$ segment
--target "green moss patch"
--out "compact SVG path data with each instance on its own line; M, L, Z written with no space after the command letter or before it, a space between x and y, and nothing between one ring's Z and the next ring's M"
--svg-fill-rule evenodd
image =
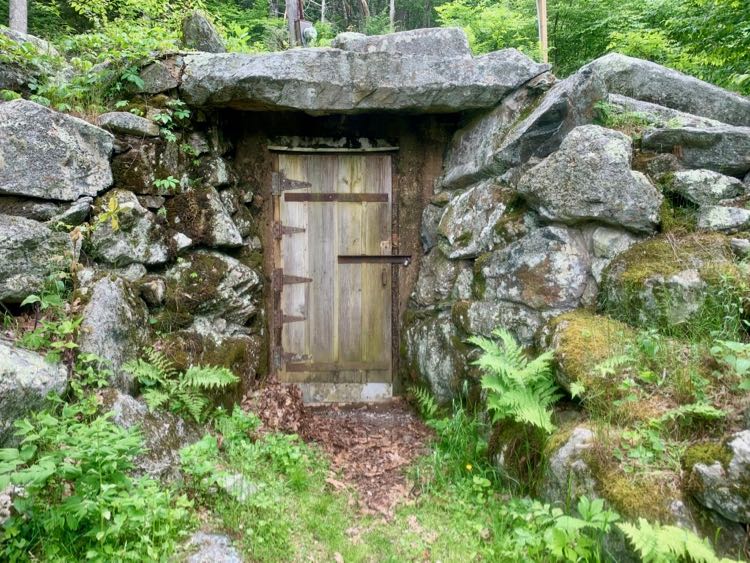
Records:
M690 446L685 451L682 458L682 466L688 474L696 464L711 465L718 461L726 468L732 459L732 452L723 444L712 442L705 442Z

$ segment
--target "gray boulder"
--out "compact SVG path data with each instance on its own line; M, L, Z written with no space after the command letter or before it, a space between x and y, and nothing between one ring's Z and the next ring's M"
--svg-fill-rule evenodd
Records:
M551 453L540 484L539 493L544 502L561 506L575 504L576 500L582 496L587 496L590 500L599 497L596 491L597 483L592 471L584 459L585 452L594 445L595 435L590 429L583 426L577 426L572 429L568 438L558 449Z
M46 396L50 393L62 394L67 388L68 372L66 365L47 362L44 357L38 353L18 348L10 341L0 339L0 447L9 447L18 442L14 437L14 421L22 418L44 407Z
M604 85L600 78L590 71L579 72L554 85L539 102L535 89L522 89L504 98L501 104L488 113L477 117L454 135L445 158L445 172L441 182L443 188L454 189L466 186L484 178L500 176L512 168L525 162L532 157L545 157L557 149L567 133L577 126L592 122L594 117L594 104L605 97L606 93Z
M141 263L149 265L156 265L166 263L170 256L166 230L157 223L156 215L143 207L132 192L116 189L100 199L98 207L102 210L95 218L94 223L95 227L91 235L91 252L94 257L104 262L120 267L133 263ZM116 229L111 220L102 216L113 198L117 202L118 210L115 215L117 222Z
M509 202L514 196L513 192L506 186L493 180L487 180L480 183L455 196L447 205L440 220L437 231L441 248L449 259L471 258L490 250L496 239L495 226L503 215Z
M243 325L256 313L260 306L260 290L262 279L259 273L231 257L215 252L200 250L188 254L175 265L168 269L165 274L167 286L165 304L166 310L184 315L201 315L211 319L220 318L238 325Z
M187 235L194 243L217 247L221 246L238 247L242 245L242 236L222 201L218 193L213 187L188 190L169 200L166 205L168 219L172 228Z
M535 63L515 49L507 49L474 58L455 57L448 53L424 53L420 56L378 52L362 53L322 48L318 49L294 49L278 53L254 54L198 54L185 56L185 68L180 91L183 99L192 106L225 106L250 110L301 110L312 114L369 112L379 110L424 113L452 112L493 106L507 94L547 70L548 66Z
M180 464L179 449L196 442L202 437L202 431L198 426L164 409L151 412L145 402L115 389L108 389L101 393L102 408L113 413L112 421L119 426L128 429L139 429L146 451L134 460L135 470L155 478L173 478L178 476Z
M750 496L748 492L750 488L750 430L745 430L734 435L725 445L728 450L728 461L717 460L712 463L698 463L693 466L691 476L691 491L696 499L704 506L719 513L723 517L733 522L750 523Z
M716 231L728 233L734 233L745 230L750 226L750 210L744 208L713 205L707 205L700 208L698 215L697 224L698 228L710 231Z
M12 30L4 26L0 26L0 51L5 52L9 51L11 55L0 60L0 89L5 89L17 91L22 90L28 91L31 83L54 74L58 71L58 66L64 64L56 49L48 42L37 37ZM18 57L13 56L14 52L20 53Z
M670 189L678 193L688 200L699 205L712 205L719 204L722 200L735 198L745 194L746 189L741 180L709 170L686 170L674 172L670 185Z
M436 246L438 241L437 232L441 217L445 209L439 205L428 204L423 211L420 232L420 239L425 253L428 253L432 248ZM2 210L1 203L0 204L0 210Z
M111 383L113 387L125 393L133 391L135 386L132 376L121 369L124 363L137 357L142 347L146 345L149 332L148 327L148 313L145 305L127 281L118 277L105 276L94 283L89 289L87 294L88 302L83 311L78 340L80 352L94 354L107 361L107 368L112 370Z
M186 48L209 53L226 53L226 47L223 40L217 31L208 19L204 15L197 11L192 11L189 15L184 18L182 22L182 40L183 44Z
M403 56L423 56L427 54L441 54L445 56L470 59L472 54L467 37L461 28L428 28L405 31L383 35L370 36L359 33L346 32L338 35L331 43L331 47L351 52L364 53L383 52Z
M619 132L593 125L585 125L573 129L563 141L558 150L525 174L518 183L518 191L537 212L545 219L571 225L584 222L595 221L638 231L652 232L658 223L658 215L662 200L661 195L642 173L631 170L632 142L630 138Z
M496 328L503 328L511 332L523 346L531 346L534 342L536 333L544 323L544 315L522 304L500 301L458 301L452 305L452 319L455 325L468 335L480 335L489 337Z
M613 259L603 273L600 289L605 312L611 312L621 319L638 326L662 326L688 323L701 308L707 296L721 288L721 277L717 273L727 274L731 278L741 279L742 273L736 269L729 240L723 236L712 233L698 233L685 237L661 236L641 241Z
M707 169L733 176L742 176L750 170L750 127L737 127L727 125L706 129L686 127L657 129L645 132L642 139L642 149L660 152L674 153L684 167L696 169Z
M608 94L607 99L609 111L618 114L634 114L639 118L654 127L690 127L709 128L725 125L721 122L713 119L687 113L671 108L617 94Z
M94 196L111 185L112 179L109 161L113 146L113 138L111 134L80 119L50 109L30 101L21 99L0 104L0 137L3 141L0 145L0 193L66 201L76 200L83 196Z
M19 303L29 295L40 291L49 274L68 270L74 254L73 244L67 234L53 231L41 223L20 217L0 215L0 302Z
M439 248L435 248L422 259L419 276L411 297L413 303L421 307L430 307L443 304L458 298L465 298L469 296L460 296L462 284L460 278L466 277L471 278L471 264L467 261L449 260Z
M148 119L133 114L129 112L109 112L99 116L97 120L99 126L113 133L138 136L151 137L157 137L160 133L160 127L155 123Z
M550 226L533 231L528 235L506 247L484 255L477 260L475 267L475 286L480 299L486 301L506 301L516 303L537 311L559 311L572 309L592 299L590 276L591 258L582 236L576 231L561 226Z
M92 208L93 198L89 197L83 197L68 206L65 206L61 211L50 218L48 224L53 227L64 226L76 226L81 224L87 220L90 214Z
M450 311L445 311L435 315L431 315L422 319L416 319L404 330L404 367L409 377L427 384L435 397L441 403L448 403L452 398L466 368L466 351L456 345L459 341L457 329L451 320Z
M199 531L193 534L187 542L186 546L192 553L187 558L187 563L242 563L243 560L238 551L233 546L230 538L221 534L211 534Z
M140 77L143 82L143 86L138 91L149 94L156 94L177 88L180 82L179 78L182 68L182 60L180 56L175 58L162 61L156 61L145 67L140 72Z
M594 61L585 67L592 69L603 78L609 91L701 116L736 125L750 126L750 102L747 98L651 62L614 53L610 53Z
M619 229L601 226L594 229L591 233L592 275L598 284L601 280L603 271L615 257L624 252L641 239L629 232Z

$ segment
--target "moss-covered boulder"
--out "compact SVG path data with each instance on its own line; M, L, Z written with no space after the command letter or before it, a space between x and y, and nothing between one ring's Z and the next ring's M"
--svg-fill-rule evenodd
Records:
M264 354L262 338L256 334L249 334L236 325L232 326L221 320L214 321L198 316L190 327L164 335L160 340L158 346L170 359L178 370L184 370L193 365L207 365L227 367L240 378L240 391L249 390L255 382L260 371Z
M166 203L167 215L170 224L176 231L186 234L194 243L207 246L218 247L223 246L236 247L242 245L242 237L216 190L211 187L191 189L172 198Z
M461 260L449 260L439 248L434 248L422 261L418 279L411 296L412 303L419 307L433 307L457 299L465 299L471 296L472 270L471 261Z
M455 195L447 205L439 222L437 231L440 247L449 259L472 258L491 249L497 238L495 226L502 216L514 196L510 188L495 180L485 180Z
M467 346L462 343L457 330L451 320L450 311L428 314L423 317L414 317L404 329L402 347L402 369L405 382L422 382L428 385L438 401L442 403L449 403L454 396L466 374L467 366Z
M94 219L94 227L90 240L90 252L95 259L115 266L122 267L134 263L157 265L166 263L170 256L170 251L167 231L160 223L156 215L141 205L135 194L126 190L116 189L97 199L95 203L98 213Z
M569 390L572 383L578 383L597 393L606 393L611 400L615 388L619 385L621 379L605 371L598 369L601 364L611 358L623 355L635 338L635 331L627 325L619 321L583 310L578 310L558 316L551 320L546 329L545 347L553 351L557 368L556 373L559 384Z
M671 333L677 332L682 327L685 331L703 330L708 331L722 328L728 310L732 307L736 310L747 291L745 272L734 260L729 239L722 235L709 233L696 233L682 236L662 235L636 244L613 260L604 272L600 292L600 302L604 311L617 318L634 325L659 328Z
M163 309L157 316L162 329L169 330L187 327L192 323L194 315L198 315L213 319L219 318L238 325L244 325L255 315L260 306L260 291L262 279L258 272L235 259L217 252L199 250L188 254L165 272L166 287L165 304Z
M686 452L684 460L687 469L690 473L689 490L699 503L731 521L745 524L750 523L750 429L734 434L725 444L695 446Z
M122 371L122 365L129 360L136 358L142 348L148 345L150 336L146 306L129 282L120 277L105 275L88 288L84 297L89 301L83 311L78 340L80 352L93 354L108 361L108 366L112 371L111 382L112 386L124 392L134 391L135 385L131 374Z
M584 495L590 498L595 496L596 484L591 469L585 461L584 454L595 443L595 433L586 426L579 425L572 428L560 428L549 440L544 451L546 461L538 492L544 501L561 506L570 506L575 504L576 499Z
M572 309L592 299L595 286L591 277L591 256L580 232L560 226L550 226L535 230L510 245L479 257L475 263L474 293L478 299L488 301L509 301L521 304L537 311L563 311Z
M511 302L461 300L454 303L451 308L452 318L455 325L468 335L478 334L489 337L496 328L503 328L510 331L523 345L530 346L534 341L536 333L543 324L543 315L523 305Z

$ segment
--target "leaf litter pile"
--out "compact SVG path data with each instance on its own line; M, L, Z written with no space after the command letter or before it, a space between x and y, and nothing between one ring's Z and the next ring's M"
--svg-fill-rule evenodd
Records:
M244 407L258 414L266 430L298 433L305 441L317 444L331 460L331 474L327 480L328 484L338 490L356 490L360 509L367 514L379 514L390 520L397 504L409 497L410 488L405 471L408 466L427 451L432 432L406 402L397 398L385 402L304 406L299 388L293 385L271 383L247 396L243 402Z

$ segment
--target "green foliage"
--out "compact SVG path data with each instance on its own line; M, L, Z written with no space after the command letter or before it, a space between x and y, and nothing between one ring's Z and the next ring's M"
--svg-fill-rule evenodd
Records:
M551 407L559 398L558 389L551 371L552 352L545 352L529 362L524 352L509 332L503 329L493 331L494 340L478 336L469 338L468 342L479 347L483 352L473 364L479 366L486 374L482 379L482 388L488 391L487 408L492 413L494 422L510 419L516 422L530 425L551 433L554 429L551 419Z
M423 418L429 421L435 419L439 408L435 399L429 390L423 387L413 387L415 386L409 388L409 392L413 395L417 403L418 408Z
M729 368L734 376L738 377L741 381L739 385L740 389L745 391L750 390L750 344L742 342L719 340L709 349L713 357Z
M55 362L65 360L72 365L73 355L77 347L76 338L83 317L72 317L68 315L65 302L69 294L69 290L66 283L70 276L64 272L49 275L40 294L30 294L21 302L21 307L32 306L34 313L34 324L31 330L20 335L19 341L22 346L32 350L41 350L46 351L48 360Z
M225 367L207 366L190 366L185 372L179 372L171 361L159 351L150 348L146 350L146 359L133 360L124 364L123 369L136 377L142 387L143 396L152 411L163 407L175 412L187 414L197 422L205 422L212 414L211 392L221 391L237 383L240 379Z
M168 192L176 190L179 185L179 180L171 175L166 178L154 180L154 186L161 192Z
M189 503L185 497L175 495L151 479L130 477L132 459L142 451L141 439L135 431L122 428L112 423L109 415L98 415L96 398L92 397L73 404L65 404L58 399L53 408L16 423L20 447L0 449L0 491L11 485L23 487L24 493L16 497L13 504L13 514L0 530L0 552L11 562L32 559L60 560L135 561L164 559L173 553L178 541L190 524Z
M719 559L710 544L687 529L655 523L651 523L640 517L637 524L627 523L618 523L617 525L627 537L645 563L664 563L686 561L691 561L697 563L730 563L729 559Z
M510 47L516 48L535 58L539 58L539 49L536 34L536 17L532 11L520 9L519 2L499 2L460 0L454 0L435 7L438 21L442 26L455 26L463 28L467 35L472 49L477 53L484 53Z

